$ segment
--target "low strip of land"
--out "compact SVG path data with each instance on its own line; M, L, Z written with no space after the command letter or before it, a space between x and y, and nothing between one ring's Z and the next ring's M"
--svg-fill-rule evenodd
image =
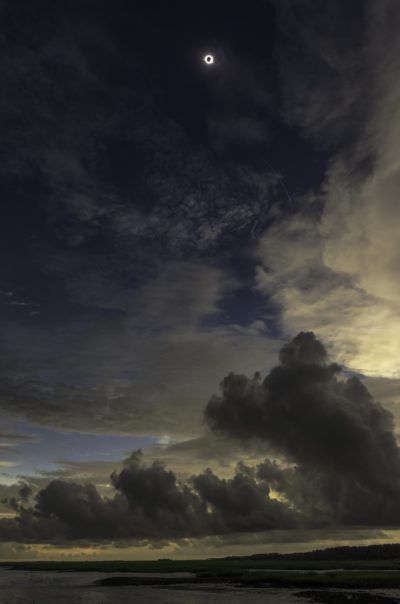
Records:
M262 586L312 588L329 588L336 587L352 589L361 588L400 588L400 566L398 560L353 560L349 561L339 560L252 560L244 559L220 559L175 561L169 560L147 561L62 562L12 562L4 565L15 570L89 572L112 573L112 576L100 579L99 584L104 586L125 585L180 585L210 582L233 584L243 586ZM187 573L187 576L176 577L171 573ZM142 576L127 576L127 573L137 573Z
M338 547L293 554L257 554L245 557L232 557L197 560L181 560L161 559L153 561L34 561L1 563L2 565L15 570L42 571L92 572L109 574L97 580L97 585L108 587L119 585L148 585L186 589L192 588L196 585L200 588L206 584L231 585L243 587L286 587L317 591L308 591L311 600L317 593L320 599L324 593L325 600L314 600L328 603L339 602L344 595L331 590L335 588L341 588L345 590L400 589L400 544L383 544L370 546ZM382 600L371 600L372 592L368 594L369 600L363 600L364 595L354 591L354 602L377 602ZM398 602L395 597L391 602ZM374 599L379 596L375 592Z

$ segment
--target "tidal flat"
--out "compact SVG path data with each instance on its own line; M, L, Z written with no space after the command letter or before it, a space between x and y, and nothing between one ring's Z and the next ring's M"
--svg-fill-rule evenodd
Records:
M123 603L132 601L177 603L186 602L197 604L214 602L235 604L247 601L272 603L319 602L323 604L340 604L351 601L361 604L389 604L400 603L400 568L397 560L289 560L210 559L206 560L186 560L75 562L16 562L0 564L0 586L3 604L33 603L40 604L56 601L60 604L67 602L87 602L91 604L104 604L116 601Z

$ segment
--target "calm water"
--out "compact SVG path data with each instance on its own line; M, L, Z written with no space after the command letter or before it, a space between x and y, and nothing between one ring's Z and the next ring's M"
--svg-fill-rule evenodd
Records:
M151 587L97 587L90 585L96 580L110 575L103 573L80 573L11 571L4 569L0 569L0 604L162 604L242 604L246 603L257 604L304 604L305 600L294 595L299 590L287 589L276 590L264 589L256 589L246 590L209 585L191 589L170 589ZM389 590L384 593L400 596L400 590Z

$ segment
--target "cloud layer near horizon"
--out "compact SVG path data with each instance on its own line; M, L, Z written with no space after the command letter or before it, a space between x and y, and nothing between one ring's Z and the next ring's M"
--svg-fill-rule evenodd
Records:
M253 378L231 374L222 381L222 394L211 399L205 409L205 416L212 430L238 441L267 443L275 453L273 458L251 466L239 462L233 477L222 478L208 468L188 479L179 478L157 460L148 465L140 453L133 453L126 461L122 470L113 472L111 476L112 496L102 496L96 486L57 479L52 480L35 494L33 505L27 504L32 492L25 486L10 498L9 507L16 513L16 517L0 519L0 539L11 542L54 543L84 540L100 541L123 540L145 543L158 541L274 530L322 528L337 526L352 528L398 526L400 522L400 450L396 441L392 414L374 400L359 378L339 379L340 367L329 362L325 348L312 333L302 332L280 350L280 364L271 370L262 382L258 373Z

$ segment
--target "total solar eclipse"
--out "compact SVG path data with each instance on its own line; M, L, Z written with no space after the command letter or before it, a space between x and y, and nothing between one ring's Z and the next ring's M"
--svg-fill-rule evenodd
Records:
M93 586L86 604L134 604L135 590L144 604L269 604L307 604L400 604L400 165L400 45L400 0L169 0L0 0L0 191L0 267L0 604L85 604L85 584ZM203 598L206 581L230 598ZM194 593L187 601L175 584Z

